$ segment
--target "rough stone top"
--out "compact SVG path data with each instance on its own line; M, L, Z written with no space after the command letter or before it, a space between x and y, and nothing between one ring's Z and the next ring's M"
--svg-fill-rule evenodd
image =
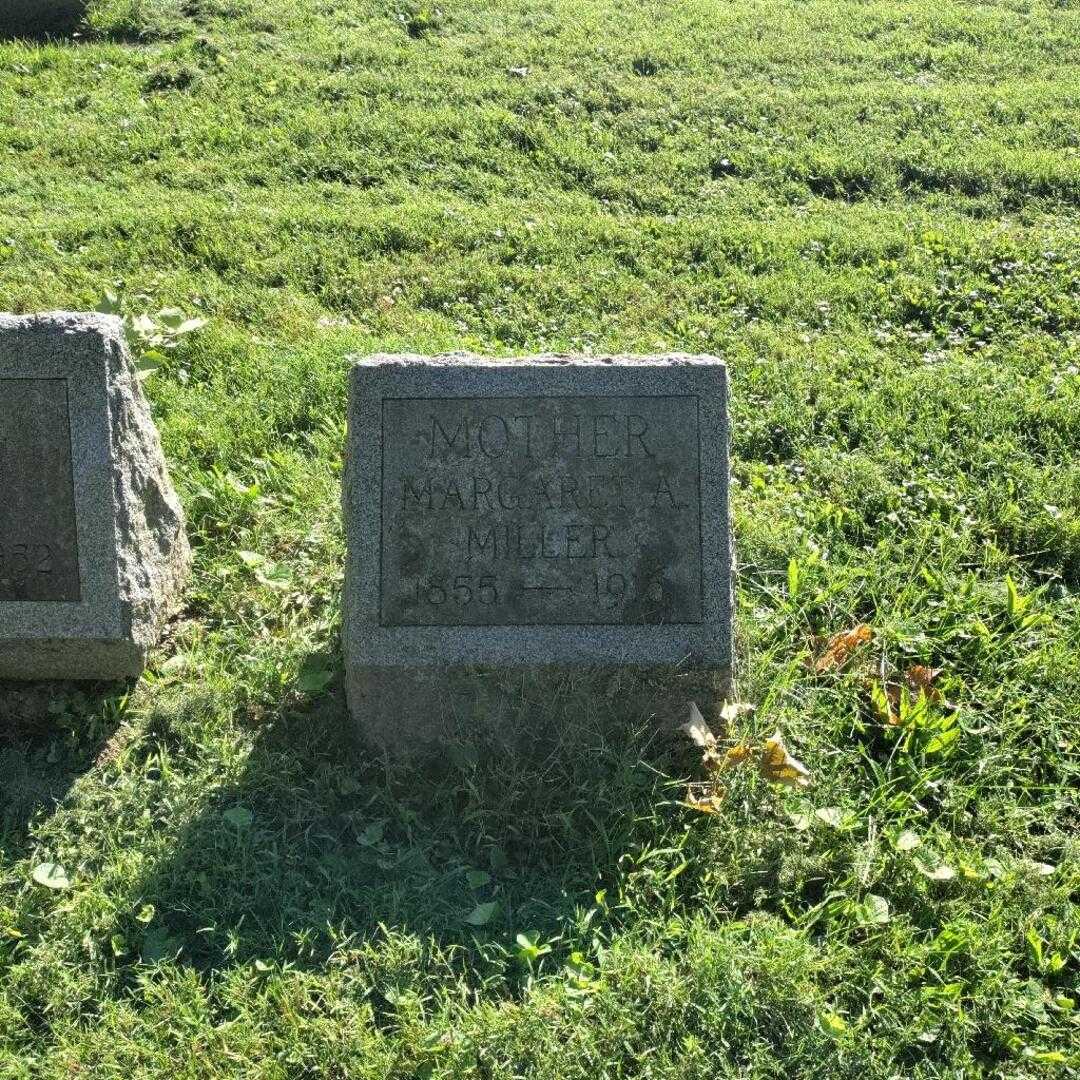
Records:
M618 367L725 366L724 361L717 357L705 354L690 354L679 352L645 355L618 354L595 356L586 356L579 354L542 354L518 357L494 357L461 352L436 355L402 354L378 354L363 356L351 356L350 360L358 367L413 367L439 369L456 367L513 368L542 367Z
M54 334L58 333L71 334L94 332L110 338L122 337L123 331L122 320L117 316L93 312L89 313L81 312L54 311L20 316L0 313L0 331L39 331Z
M49 369L53 377L72 376L79 372L99 374L112 369L127 371L129 363L123 321L119 316L95 312L54 311L20 316L0 313L0 377L35 374Z

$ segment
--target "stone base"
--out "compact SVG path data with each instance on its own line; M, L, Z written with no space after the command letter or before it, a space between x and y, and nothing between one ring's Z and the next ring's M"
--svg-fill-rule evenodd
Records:
M137 677L145 669L147 650L132 641L74 641L54 640L29 643L0 643L0 680L45 680L110 681Z
M395 758L420 758L434 755L447 745L469 742L469 736L481 732L514 742L516 734L530 728L569 725L599 711L625 717L627 721L671 733L686 721L691 700L718 731L722 726L718 713L724 702L733 698L732 680L727 670L683 670L670 667L589 667L516 665L507 667L395 667L349 666L346 682L349 708L363 739L379 751Z

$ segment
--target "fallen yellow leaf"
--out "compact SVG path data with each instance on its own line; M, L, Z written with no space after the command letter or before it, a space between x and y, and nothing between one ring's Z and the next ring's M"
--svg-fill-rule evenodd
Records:
M752 757L755 751L753 747L744 743L732 747L727 750L721 763L721 769L727 769L740 765Z
M709 814L715 814L720 811L722 804L722 790L714 785L703 786L699 794L695 792L695 785L689 785L685 802L686 806L699 812Z
M836 633L829 639L823 652L810 666L814 672L820 674L840 670L850 659L853 653L862 645L869 642L873 636L873 631L869 624L863 623L849 630Z
M807 787L810 783L810 772L804 765L790 754L785 745L781 734L778 729L775 734L764 742L759 767L761 774L771 782L798 788Z
M704 719L696 703L691 702L689 706L689 721L683 725L682 729L695 745L707 752L716 750L717 744L716 737Z

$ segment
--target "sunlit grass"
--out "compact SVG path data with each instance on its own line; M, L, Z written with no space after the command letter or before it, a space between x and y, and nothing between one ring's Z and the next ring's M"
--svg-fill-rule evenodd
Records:
M185 616L138 687L5 693L0 755L0 1076L194 1076L889 1077L1040 1076L1077 1068L1080 939L1076 736L1080 714L1080 58L1075 4L882 2L373 4L356 0L95 0L77 37L0 46L0 310L91 308L110 290L130 316L171 306L208 321L146 382L198 555ZM722 354L731 364L741 697L759 706L732 736L759 740L778 728L815 780L804 793L770 787L748 770L733 770L717 815L695 815L680 803L698 761L640 717L582 704L575 684L540 700L519 689L524 735L463 746L427 770L388 769L355 744L341 697L338 634L343 549L339 497L349 353L465 349L487 352L695 350ZM875 711L873 690L917 664L934 667L958 736L904 739ZM844 669L816 674L805 663L830 635L866 622L875 634ZM53 890L30 880L41 862L62 863L72 886Z

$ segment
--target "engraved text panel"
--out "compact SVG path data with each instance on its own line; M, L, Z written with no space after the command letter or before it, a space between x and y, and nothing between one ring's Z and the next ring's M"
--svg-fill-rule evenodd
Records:
M383 404L381 619L382 625L630 625L702 622L700 471L698 403L692 395L663 397L552 397L447 399L387 399Z
M0 378L0 601L79 601L81 596L66 379Z

